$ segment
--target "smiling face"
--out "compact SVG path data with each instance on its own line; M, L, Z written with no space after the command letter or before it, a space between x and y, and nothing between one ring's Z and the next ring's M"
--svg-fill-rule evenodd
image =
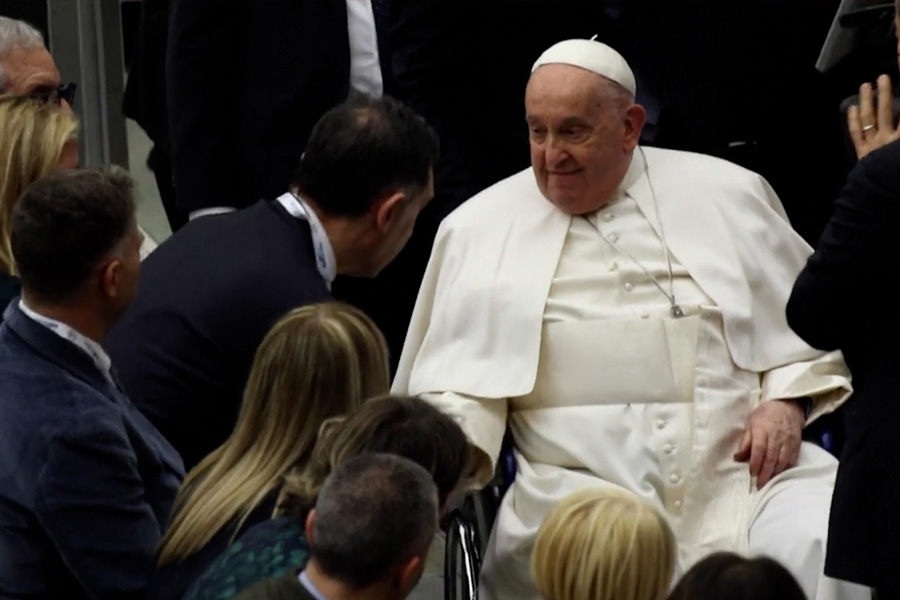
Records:
M585 214L596 211L612 199L630 164L631 155L638 142L645 119L644 109L633 103L628 92L596 74L571 65L549 64L539 68L533 73L526 90L525 104L530 143L532 165L538 186L544 196L564 212L575 215Z

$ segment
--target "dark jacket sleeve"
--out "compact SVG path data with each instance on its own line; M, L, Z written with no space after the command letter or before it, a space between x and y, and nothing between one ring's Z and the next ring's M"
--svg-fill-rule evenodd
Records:
M897 298L891 269L898 255L898 211L900 207L900 142L895 142L872 153L859 162L849 175L846 183L835 203L835 211L822 236L816 250L797 280L787 307L788 322L794 331L810 345L825 350L844 348L869 321L888 310L896 310Z
M82 411L77 418L59 426L59 430L50 440L46 460L40 472L35 511L37 518L54 544L63 561L91 598L107 600L143 599L154 564L154 552L161 536L161 526L146 499L145 487L138 470L138 464L120 415L116 412L105 409Z
M166 62L166 79L174 181L178 208L186 212L216 206L229 206L228 199L233 196L240 170L237 159L239 155L235 125L239 117L236 73L239 69L238 53L241 47L240 26L246 2L236 0L225 2L206 0L193 0L189 2L172 2Z

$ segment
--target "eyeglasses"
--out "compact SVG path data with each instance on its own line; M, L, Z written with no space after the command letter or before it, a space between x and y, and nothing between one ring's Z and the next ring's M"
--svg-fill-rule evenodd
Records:
M74 83L67 83L47 93L37 94L31 96L45 103L59 106L64 99L70 106L74 106L75 94L78 85Z

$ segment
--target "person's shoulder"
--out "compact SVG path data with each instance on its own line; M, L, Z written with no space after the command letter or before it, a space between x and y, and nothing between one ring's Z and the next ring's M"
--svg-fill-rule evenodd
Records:
M202 216L188 222L164 241L146 257L142 264L142 270L147 271L182 269L188 269L226 254L245 252L248 244L254 241L252 231L259 227L259 223L272 219L276 214L269 201L260 201L255 204L245 208L224 213Z
M64 412L77 416L83 411L92 407L102 407L108 403L107 396L100 390L78 377L62 366L46 358L29 346L16 339L7 330L0 330L0 379L4 384L0 393L0 402L4 403L12 397L16 406L23 412L36 412L52 414ZM28 402L22 402L22 398L28 398Z
M659 174L698 183L731 185L757 181L761 175L742 166L724 159L710 155L692 152L649 147L644 147L643 150L647 158L649 170L652 178L655 170Z

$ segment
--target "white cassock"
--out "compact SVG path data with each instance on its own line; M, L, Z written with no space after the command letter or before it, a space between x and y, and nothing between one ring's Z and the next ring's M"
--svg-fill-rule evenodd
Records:
M422 286L393 389L395 393L421 395L459 420L482 459L474 479L480 487L492 477L507 424L514 436L518 475L503 501L486 555L480 589L483 600L539 599L528 570L533 538L550 507L570 493L585 487L618 486L646 498L667 516L679 542L679 573L714 550L773 555L794 573L810 599L868 598L868 589L822 577L828 517L837 460L815 445L803 443L799 463L757 491L746 464L733 459L751 412L763 401L814 396L812 419L836 409L851 393L849 375L840 353L823 354L807 346L789 330L783 311L794 280L812 249L791 229L780 202L763 178L734 165L706 156L648 148L637 152L615 200L589 218L564 215L540 194L530 169L512 176L474 197L443 221ZM670 303L644 269L669 291L669 273L658 222L671 252L674 296L686 316L673 319Z

